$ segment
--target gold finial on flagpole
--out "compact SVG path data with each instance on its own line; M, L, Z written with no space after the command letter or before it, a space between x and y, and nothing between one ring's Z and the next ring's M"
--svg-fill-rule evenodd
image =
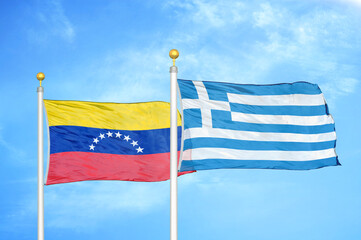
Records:
M169 55L171 59L172 57L173 61L173 66L175 66L175 59L178 58L179 54L178 50L174 49L172 49L171 51L170 49Z
M42 82L45 78L45 74L41 72L39 72L36 76L36 77L40 82L40 87Z

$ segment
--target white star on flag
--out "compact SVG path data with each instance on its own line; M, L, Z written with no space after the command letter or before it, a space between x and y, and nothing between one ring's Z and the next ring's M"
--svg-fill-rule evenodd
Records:
M97 144L99 142L98 138L94 138L94 141L93 142Z
M98 136L102 139L105 138L104 134L100 134L100 136Z
M90 150L94 150L95 146L93 144L89 146L90 148Z
M125 140L128 142L130 139L129 135L127 136L125 136L124 139Z
M137 145L138 145L137 141L135 141L133 140L131 144L132 146L133 144L133 147Z
M109 130L108 133L105 133L109 136L107 137L112 137L113 132L112 134Z
M122 134L121 135L118 131L117 133L114 134L116 134L116 138L120 138Z
M143 149L145 148L141 148L140 146L136 149L138 154L139 152L143 153Z

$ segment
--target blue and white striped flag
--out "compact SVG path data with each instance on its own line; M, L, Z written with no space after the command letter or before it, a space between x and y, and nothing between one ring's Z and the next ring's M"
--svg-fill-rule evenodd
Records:
M215 169L224 168L248 168L305 170L340 165L335 151L336 141L336 136L333 118L329 113L325 99L318 85L305 82L299 82L287 84L261 85L249 85L202 81L177 80L181 95L181 100L183 112L183 151L180 171Z

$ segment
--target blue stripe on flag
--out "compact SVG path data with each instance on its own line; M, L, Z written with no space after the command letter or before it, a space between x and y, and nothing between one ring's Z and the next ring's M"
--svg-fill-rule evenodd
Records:
M307 170L320 168L328 166L334 166L341 165L339 162L337 157L308 161L282 161L260 160L239 160L219 159L215 159L197 160L189 161L183 160L182 162L180 171L206 170L213 169L236 168L259 169L277 169L300 170Z
M92 152L116 154L139 155L134 149L139 146L144 149L143 150L142 154L153 154L169 152L170 150L170 128L146 130L134 130L136 131L122 130L104 129L76 126L49 126L50 142L51 143L50 150L50 154L62 152ZM181 127L178 127L178 150L180 150L181 131ZM108 137L106 132L112 132L114 137ZM88 146L92 144L96 147L92 151ZM130 136L130 141L123 140L125 136ZM120 138L115 137L116 132L122 134ZM132 140L137 141L137 145L131 145ZM104 134L103 140L99 137L100 133ZM93 143L96 137L100 141L97 143Z
M203 148L224 148L228 149L251 150L267 150L290 151L314 151L321 150L330 149L335 147L336 141L314 142L283 142L261 141L252 141L231 139L219 138L210 138L205 137L201 138L197 138L187 139L184 142L184 150L190 149Z
M178 79L178 84L180 89L182 89L181 94L182 99L198 99L198 94L196 89L192 81L184 80L182 80Z
M308 94L310 95L322 93L317 84L314 84L306 82L301 82L266 85L239 84L204 81L202 82L206 88L210 98L212 100L228 101L226 94L229 93L234 93L238 94L241 93L247 95L276 95L299 94ZM178 84L181 89L182 99L197 99L198 95L195 87L192 80L188 80L178 79Z
M273 85L258 85L238 84L226 83L212 82L202 81L207 90L210 100L228 101L227 93L231 93L249 95L276 95L299 94L306 94L311 95L320 94L321 90L319 89L318 85L305 82L288 83Z
M231 101L230 105L231 111L252 114L276 115L282 115L305 116L315 116L326 115L327 113L327 108L325 105L315 106L262 106L242 104L236 103L232 103Z
M331 132L335 131L334 124L329 124L313 126L288 125L284 124L262 124L232 121L231 116L231 112L227 111L217 110L212 110L212 120L213 128L217 128L235 130L243 131L266 132L292 133L309 134L315 134Z
M184 128L186 129L191 128L202 127L202 123L201 110L199 109L185 109L183 110L184 124Z

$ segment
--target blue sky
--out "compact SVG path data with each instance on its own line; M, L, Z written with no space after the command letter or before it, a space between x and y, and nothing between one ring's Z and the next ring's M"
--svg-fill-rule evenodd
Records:
M360 130L361 52L361 0L292 1L288 0L260 1L210 1L204 0L160 1L21 1L0 1L0 68L1 72L0 119L0 239L37 239L37 163L36 72L43 71L47 77L43 83L46 99L126 102L153 101L169 101L169 49L176 48L181 52L177 62L180 79L209 80L243 83L270 83L307 81L319 84L324 93L335 121L338 138L337 151L342 166L309 171L253 170L220 170L202 171L179 178L179 240L205 239L209 240L230 239L301 239L361 239L361 165ZM45 187L45 239L169 239L169 182L149 183L95 181L56 185Z

